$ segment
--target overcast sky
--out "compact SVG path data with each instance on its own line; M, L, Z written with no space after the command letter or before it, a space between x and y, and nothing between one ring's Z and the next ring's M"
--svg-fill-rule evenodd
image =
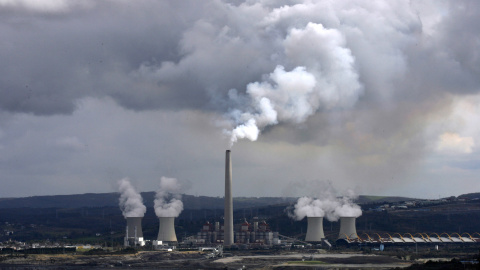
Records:
M216 0L186 1L0 0L0 197L111 192L117 191L116 182L127 176L139 191L156 191L162 176L176 178L185 184L187 194L223 196L225 149L232 149L234 196L296 196L321 194L321 183L329 182L340 193L348 190L367 195L393 195L433 198L480 191L480 1L289 1L285 0L225 1Z

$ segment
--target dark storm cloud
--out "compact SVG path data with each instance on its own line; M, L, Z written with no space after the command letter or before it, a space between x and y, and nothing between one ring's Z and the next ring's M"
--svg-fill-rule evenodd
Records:
M298 58L300 51L288 53L294 48L285 43L294 28L302 30L310 23L320 24L343 35L346 43L344 47L352 52L360 83L364 85L366 94L363 99L383 101L392 97L423 94L408 93L438 86L448 91L478 92L478 56L472 55L478 48L478 41L469 37L478 35L478 30L474 27L478 12L475 2L455 3L446 6L447 11L432 33L422 31L422 10L405 2L387 3L373 2L304 3L293 1L226 4L220 1L160 2L138 1L134 4L126 1L91 1L72 3L59 1L59 6L34 4L24 1L17 5L4 4L2 8L2 44L0 53L2 57L0 89L2 96L0 107L4 110L16 112L32 112L38 114L71 113L77 99L88 96L111 96L124 106L138 110L162 108L169 109L193 108L226 109L227 90L234 88L243 93L248 83L258 81L273 71L276 65L284 65L288 71L298 66L314 67L306 59ZM310 53L305 42L291 45ZM327 66L311 52L311 61Z
M22 6L13 8L8 6L2 8L2 44L0 54L2 58L0 86L1 96L0 107L4 110L16 112L31 112L39 114L71 113L74 109L75 101L81 97L112 95L129 105L141 109L138 101L126 102L132 97L142 95L142 82L136 82L131 74L144 62L155 61L175 61L179 60L178 41L183 31L191 25L202 12L203 6L194 2L184 2L180 5L173 2L154 2L138 1L133 5L127 2L93 2L82 8L76 9L76 5L64 7L59 10L32 10ZM170 90L165 93L152 93L147 90L144 94L151 97L159 96L157 107L161 106L163 96L169 97L176 91ZM146 107L151 98L146 97ZM164 104L171 104L168 99Z
M457 125L437 124L450 114L456 98L478 94L480 87L479 3L472 1L333 1L87 1L43 1L23 0L15 2L0 2L0 152L5 172L10 167L21 168L24 163L33 164L40 159L38 166L25 166L32 175L46 169L48 177L61 179L47 164L67 162L65 156L85 153L92 142L108 141L111 148L96 152L96 159L112 159L133 171L115 150L117 135L105 129L108 117L79 118L75 111L85 113L84 102L102 102L120 116L131 115L122 110L135 112L134 123L146 116L148 127L125 121L125 129L134 128L146 133L159 115L173 118L165 121L158 139L142 133L143 140L136 140L135 135L128 133L128 140L119 140L120 154L134 152L138 158L144 154L140 150L165 139L180 141L174 146L190 145L188 155L204 158L193 142L199 137L207 145L223 131L238 138L260 139L254 146L238 142L251 151L261 150L278 154L274 160L284 162L280 157L291 156L321 169L323 178L345 185L354 183L385 188L392 183L399 185L422 166L422 161L435 151L434 143L443 132L459 133ZM85 130L79 131L69 126L69 131L51 128L38 134L40 140L55 136L46 146L35 145L35 138L16 136L30 129L41 130L37 125L45 121L53 127L67 123L70 119L58 118L58 114L76 120ZM299 162L292 158L292 172L275 175L263 171L258 174L283 182L301 173L307 181L316 177L316 169L311 169L304 173ZM265 164L267 156L249 161L248 152L239 152L245 164ZM174 158L164 162L170 164L182 159L174 147L161 144ZM169 133L179 121L188 125L177 137ZM33 145L30 149L22 148L22 139ZM472 134L457 134L459 138L474 139ZM193 115L197 115L199 121L182 121ZM101 110L97 103L95 111L100 114L113 112ZM206 119L217 122L218 128L214 129ZM33 113L39 119L26 117L22 113ZM207 171L201 171L204 180L210 177ZM84 158L75 162L91 165ZM113 169L116 165L113 161L105 166ZM11 128L13 122L19 125L17 130ZM441 127L431 128L432 122ZM72 171L80 170L72 165Z

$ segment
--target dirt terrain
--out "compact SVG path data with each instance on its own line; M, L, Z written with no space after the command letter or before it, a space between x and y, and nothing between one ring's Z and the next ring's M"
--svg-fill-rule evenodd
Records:
M355 254L315 254L287 253L270 255L266 254L248 254L244 252L237 254L233 253L228 257L213 259L208 259L205 253L197 252L168 252L151 251L142 252L132 255L44 255L13 256L7 255L1 257L0 268L5 269L101 269L105 268L124 269L246 269L344 269L389 269L399 267L409 267L411 263L387 256Z

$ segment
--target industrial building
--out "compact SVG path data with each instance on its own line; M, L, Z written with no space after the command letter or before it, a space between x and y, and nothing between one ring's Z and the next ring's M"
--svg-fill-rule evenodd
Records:
M203 245L221 245L228 247L236 245L261 246L281 245L281 238L301 242L296 239L290 238L271 231L267 223L256 218L249 222L245 219L243 223L238 223L234 226L233 211L232 184L232 170L231 151L226 149L225 164L225 185L224 222L223 226L218 221L205 223L197 234L188 240ZM356 217L344 216L339 219L340 227L336 243L340 245L373 245L382 244L386 245L433 244L473 244L480 243L480 234L476 233L478 237L465 233L461 234L455 233L450 234L444 233L440 234L432 233L399 234L399 233L381 235L377 233L358 235L356 228ZM154 246L173 246L178 243L174 225L175 217L159 217L158 238L152 242ZM323 217L307 217L308 225L304 243L332 247L325 237L323 226ZM125 241L125 246L144 246L145 242L143 237L141 217L127 217L127 223Z
M265 221L259 222L254 217L254 221L250 224L246 219L243 223L238 225L236 230L234 230L234 237L231 245L245 244L270 246L280 244L279 236L278 232L272 232L269 227L269 226ZM197 233L196 242L200 244L219 244L224 243L224 226L220 226L219 222L212 223L206 222L202 227L201 231Z
M402 234L398 233L391 234L387 233L381 234L375 233L371 235L365 233L355 238L346 238L337 240L337 244L358 245L376 245L380 244L387 245L429 245L458 244L480 244L480 234L476 233L472 235L468 233L459 234L457 233L450 233L452 234L444 233L440 234L436 233L414 233L416 234L406 233ZM473 236L477 235L477 237Z

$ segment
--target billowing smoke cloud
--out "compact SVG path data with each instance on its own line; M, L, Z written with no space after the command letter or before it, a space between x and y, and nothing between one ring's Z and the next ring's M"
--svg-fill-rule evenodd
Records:
M304 177L315 177L315 168L344 188L359 183L364 192L392 195L409 194L439 196L435 189L413 189L411 185L426 187L442 178L443 185L435 185L446 192L475 184L480 134L457 126L461 121L452 121L453 125L443 125L454 100L478 98L480 94L480 60L478 49L480 2L447 0L437 1L353 1L261 0L255 1L229 0L139 1L70 1L0 0L0 34L2 38L0 49L0 113L2 176L12 187L4 195L18 194L27 195L25 187L33 181L41 183L35 193L69 193L80 188L76 179L102 179L105 167L119 167L127 170L117 174L144 175L145 169L124 158L134 153L157 164L168 164L159 171L168 171L170 161L152 159L157 151L185 153L171 144L163 146L173 136L178 145L191 151L190 156L204 155L187 143L197 142L198 138L218 142L217 133L226 130L225 142L261 138L264 143L255 145L257 151L278 153L279 165L289 157L308 157L312 162L308 169L270 170L265 170L265 179L278 179L274 188L268 190L273 197L288 179L305 172ZM198 168L191 170L207 183L211 171L202 171L206 165L190 159ZM161 132L175 135L158 136L149 119L155 118L166 119ZM109 190L98 183L82 186L82 192ZM39 138L58 138L61 142L52 147L48 144L39 144ZM210 183L197 188L200 193L214 193ZM451 179L462 179L463 185L454 184ZM208 121L222 125L215 130ZM476 111L472 119L479 119L480 112ZM64 167L64 173L51 167ZM153 172L143 179L156 177ZM115 115L114 120L102 115ZM179 153L174 158L184 160Z
M361 208L356 204L353 201L356 197L352 190L347 190L346 194L339 197L335 195L337 194L330 182L316 181L306 181L306 183L300 181L299 185L308 184L312 190L309 192L318 194L315 199L314 196L306 196L299 198L293 208L286 212L292 219L300 220L306 217L325 217L331 221L336 221L341 217L359 217L362 213Z
M175 178L161 177L159 190L157 192L155 197L154 204L155 212L158 217L177 217L182 212L183 208L183 203L181 200L181 196L179 193L181 189L181 185Z
M146 211L146 207L143 203L143 200L140 194L135 189L131 184L128 178L125 178L118 181L118 189L120 193L119 203L122 213L124 217L143 217Z
M335 198L320 198L316 199L309 197L300 197L294 207L293 214L291 212L289 216L297 220L300 220L306 217L325 217L331 221L337 221L341 217L357 217L361 216L362 212L361 208L357 204L353 203L349 197Z
M233 130L224 132L230 135L230 139L232 144L239 139L257 140L262 129L270 125L275 125L281 122L294 123L301 123L320 109L328 109L349 107L354 104L363 91L355 65L355 61L351 51L345 47L345 38L339 30L325 28L322 24L308 23L303 29L292 28L282 42L284 59L279 61L297 66L289 71L279 64L262 82L252 82L247 85L246 94L249 101L243 108L236 108L227 115L235 124ZM232 99L238 98L238 95L228 95ZM237 99L232 102L238 104Z

